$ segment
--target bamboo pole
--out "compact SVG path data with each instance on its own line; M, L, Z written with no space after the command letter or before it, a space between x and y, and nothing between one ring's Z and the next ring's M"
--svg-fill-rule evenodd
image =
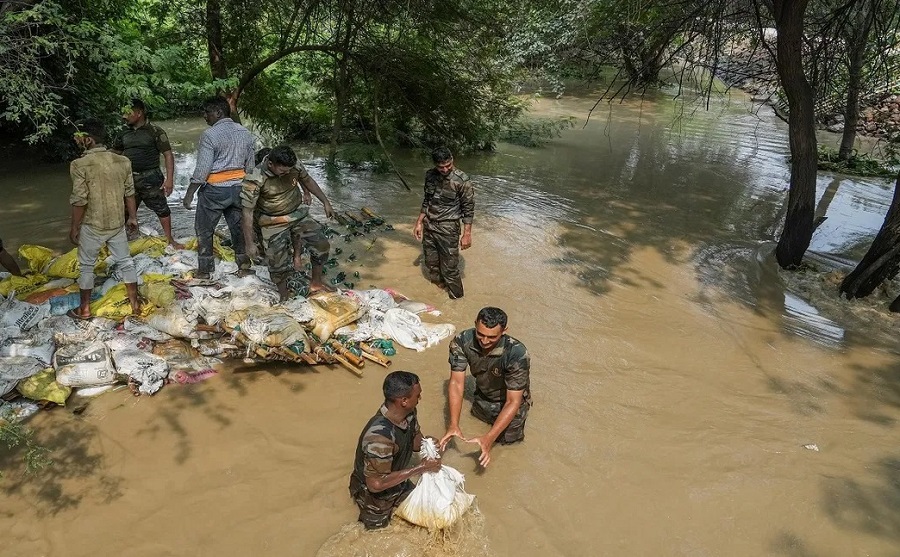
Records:
M366 343L360 342L359 345L364 357L373 361L385 367L391 365L391 360L386 357L377 350Z
M332 340L328 342L332 348L352 363L358 367L364 367L364 361L361 357L357 356L350 351L339 342L335 340Z

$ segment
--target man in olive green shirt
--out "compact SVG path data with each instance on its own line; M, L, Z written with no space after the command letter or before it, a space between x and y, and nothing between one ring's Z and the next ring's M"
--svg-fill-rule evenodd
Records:
M131 163L135 187L135 200L138 208L142 202L156 214L169 244L179 250L184 246L174 240L171 227L171 212L166 199L173 192L174 176L174 157L170 143L165 131L148 120L146 105L141 99L132 99L129 108L124 111L123 118L125 125L113 142L112 151L127 157ZM165 178L160 170L159 163L160 154L165 160Z
M129 300L135 314L140 310L137 292L137 276L127 241L126 226L133 231L137 227L135 194L131 165L127 158L108 151L104 145L105 131L104 125L99 120L87 120L80 124L75 136L76 143L84 150L84 154L70 164L70 173L74 188L70 198L72 213L70 240L78 246L80 305L77 310L71 310L68 315L77 319L87 319L91 317L90 300L95 278L94 269L102 245L107 245L118 269L124 279ZM123 198L127 209L127 220L122 210Z

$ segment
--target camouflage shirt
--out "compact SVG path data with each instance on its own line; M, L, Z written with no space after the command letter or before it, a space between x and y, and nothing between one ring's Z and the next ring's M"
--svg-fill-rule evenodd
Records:
M403 423L399 425L393 423L386 417L387 411L386 405L382 405L378 412L369 421L361 433L356 452L353 474L364 486L366 477L382 477L393 472L408 468L413 454L413 442L416 436L421 434L416 411L409 415ZM396 486L372 495L377 496L389 496L403 490L408 485L409 479Z
M74 206L86 206L83 224L105 231L121 228L125 223L124 198L135 194L131 164L127 158L109 151L104 146L88 149L83 156L71 162L70 171L73 187L69 203Z
M504 334L496 347L489 354L483 354L475 335L475 329L471 328L461 332L451 341L449 349L449 364L452 372L465 372L467 366L471 371L476 383L475 395L492 402L505 403L507 390L524 391L524 402L531 405L530 380L530 358L524 345L513 337Z
M454 221L461 221L465 224L472 224L474 215L474 186L466 174L455 168L446 176L442 175L437 169L432 168L426 173L424 191L424 196L421 211L429 222Z
M299 186L300 181L308 176L306 169L299 161L288 173L282 176L276 176L267 170L267 159L264 159L253 171L244 178L242 185L242 204L244 208L254 209L261 214L272 216L278 216L290 214L301 208L308 213L308 208L303 202L302 191Z
M161 154L172 150L169 140L165 131L148 121L143 125L136 128L125 126L113 142L112 149L121 153L131 161L133 172L140 173L159 168L159 158Z

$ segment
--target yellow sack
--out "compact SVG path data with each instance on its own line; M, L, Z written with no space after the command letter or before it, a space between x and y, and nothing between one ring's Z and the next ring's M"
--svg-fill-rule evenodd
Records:
M139 294L156 306L162 308L170 306L174 303L176 298L175 289L172 285L165 281L147 281L146 276L144 277L145 283L139 286Z
M48 368L35 375L18 382L16 389L21 395L32 400L39 401L45 400L61 405L65 405L66 400L71 394L73 388L58 384L56 380L55 370L52 368Z
M16 293L16 298L22 300L41 288L43 284L47 283L49 279L45 276L40 274L33 274L25 276L12 276L0 282L0 295L7 296L14 290Z
M163 255L168 244L167 239L153 236L148 236L139 238L129 243L130 254L133 256L140 253L144 253L153 258L159 257Z
M25 244L19 247L18 252L20 259L25 261L28 267L32 273L42 273L44 268L49 264L53 257L53 251L48 248L42 246Z
M331 336L335 330L358 320L365 311L355 300L335 292L327 292L323 291L312 295L308 299L314 311L313 326L312 332L322 341L326 341Z
M55 277L77 279L80 274L80 270L77 255L77 248L74 248L70 251L57 257L51 261L46 271L47 276ZM94 270L96 275L105 275L106 269L105 257L99 256Z
M130 302L127 295L127 291L124 283L116 285L112 288L101 298L91 303L90 309L92 315L117 320L132 315L132 310ZM155 309L152 303L143 301L139 315L142 317L149 315Z
M213 247L214 254L224 261L232 262L235 261L235 255L233 249L222 245L218 236L214 236L213 239L214 246ZM192 238L185 243L185 249L193 251L197 251L198 247L198 242L197 238Z

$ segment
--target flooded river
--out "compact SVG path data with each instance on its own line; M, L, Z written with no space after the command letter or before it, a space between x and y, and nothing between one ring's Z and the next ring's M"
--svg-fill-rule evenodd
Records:
M834 299L836 287L820 274L788 275L778 271L771 254L786 193L786 124L740 99L714 103L709 111L677 106L664 93L655 98L600 106L583 127L592 99L540 100L534 110L541 116L577 116L579 124L541 150L501 145L496 153L456 159L477 186L473 247L464 253L465 298L451 302L421 277L412 231L421 191L406 192L394 176L348 171L328 177L319 152L301 148L302 158L339 209L370 207L396 226L370 248L361 240L337 246L359 255L360 286L390 286L444 311L439 320L467 328L482 305L498 305L510 313L510 332L531 351L534 401L524 444L495 448L490 468L479 471L473 446L457 444L444 459L464 474L481 511L480 523L443 545L398 526L385 533L360 533L346 486L359 431L379 405L383 371L369 366L361 379L342 370L239 366L203 384L167 387L155 397L134 399L125 390L95 398L79 416L69 408L43 413L30 422L40 441L54 448L55 465L40 476L24 477L10 458L0 459L4 555L38 556L289 555L305 556L484 555L528 557L609 555L738 556L888 556L900 553L900 380L895 319L873 311L891 298L853 305ZM3 171L0 232L7 246L38 242L63 249L68 222L66 167L23 167ZM820 174L820 207L829 217L816 233L811 249L841 258L859 257L882 219L892 193L886 183ZM393 367L418 372L424 387L418 417L426 434L441 436L446 424L447 342L421 353L400 351ZM186 184L201 121L164 123L178 144L178 183ZM395 161L416 189L429 162L418 155L398 153ZM468 436L487 430L464 410L461 427ZM180 232L190 234L190 217L179 211Z

